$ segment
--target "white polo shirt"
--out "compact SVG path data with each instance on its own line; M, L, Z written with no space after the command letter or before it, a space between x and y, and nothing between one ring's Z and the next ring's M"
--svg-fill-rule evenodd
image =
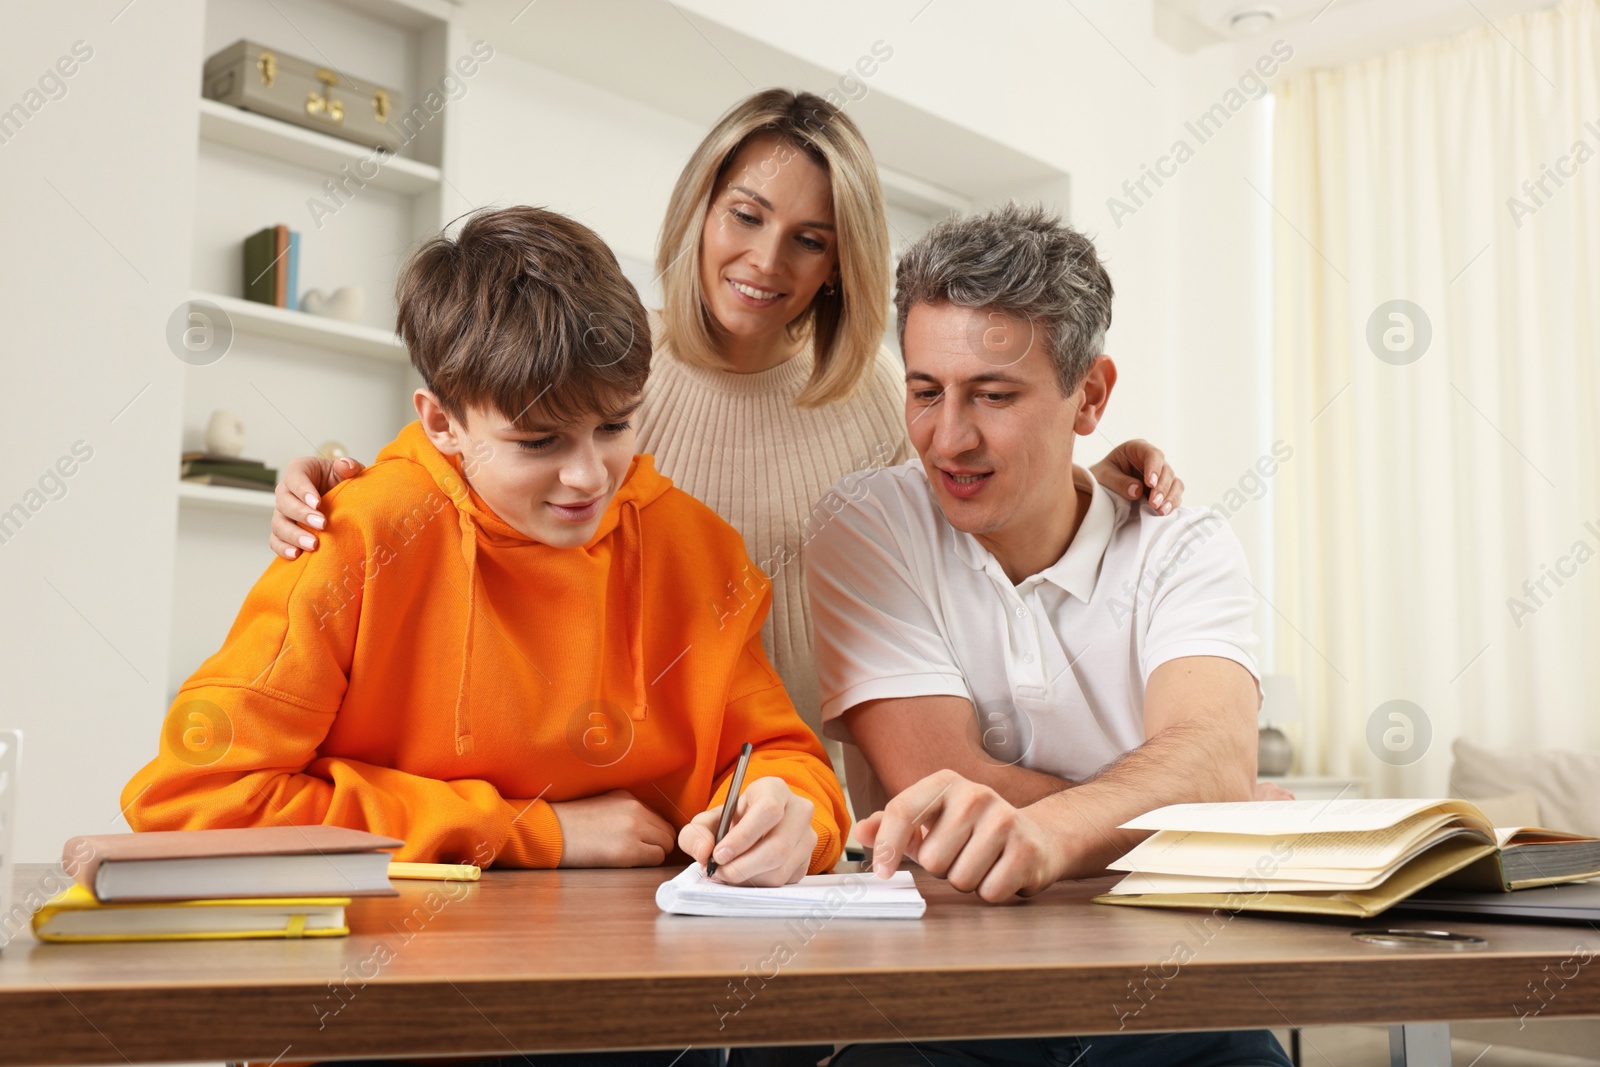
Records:
M828 735L850 741L840 715L867 700L942 695L971 700L979 722L970 737L997 760L1080 781L1144 742L1144 687L1155 668L1178 657L1207 656L1235 660L1259 680L1251 622L1255 603L1242 550L1227 523L1212 510L1183 507L1164 517L1131 505L1076 470L1078 484L1092 486L1092 503L1071 544L1055 564L1014 586L989 550L945 521L919 461L845 478L823 501L834 514L808 546L808 573L823 721Z

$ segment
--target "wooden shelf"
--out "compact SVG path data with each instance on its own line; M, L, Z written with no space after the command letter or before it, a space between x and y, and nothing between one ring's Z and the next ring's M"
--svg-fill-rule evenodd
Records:
M275 496L270 492L179 481L178 492L180 505L205 508L236 513L269 514L273 511Z
M213 303L226 313L235 331L390 362L408 362L409 357L403 344L396 335L380 329L213 293L195 292L190 297L191 303L202 301Z
M201 141L229 146L312 170L331 178L340 177L340 167L347 164L358 178L365 172L355 168L375 158L373 148L266 117L208 99L199 100ZM440 168L397 156L390 156L373 178L365 179L366 185L410 196L438 189L441 183Z

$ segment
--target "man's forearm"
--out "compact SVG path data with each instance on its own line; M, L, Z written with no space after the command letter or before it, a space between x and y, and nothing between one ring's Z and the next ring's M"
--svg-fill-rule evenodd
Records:
M982 760L973 766L954 769L971 780L988 786L1014 807L1024 808L1078 784L1073 781L1046 773L1014 765L993 763L988 760Z
M932 773L950 769L972 782L988 786L1013 806L1021 808L1074 785L1072 780L998 761L983 746L983 740L971 703L963 697L939 696L934 697L889 699L866 702L846 712L845 721L861 751L891 798Z
M1143 832L1119 830L1119 825L1145 812L1170 804L1250 800L1254 781L1253 753L1242 751L1239 732L1220 725L1185 724L1172 726L1085 782L1043 797L1031 804L1029 812L1060 835L1067 849L1066 878L1090 877L1149 835Z

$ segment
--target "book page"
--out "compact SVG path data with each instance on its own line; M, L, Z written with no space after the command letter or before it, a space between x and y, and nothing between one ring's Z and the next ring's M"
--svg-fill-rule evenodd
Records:
M1424 811L1391 827L1377 830L1309 833L1270 839L1251 835L1162 830L1110 865L1111 869L1173 874L1197 874L1240 877L1251 871L1259 877L1291 877L1293 872L1304 871L1303 877L1323 877L1312 870L1378 871L1392 866L1398 859L1439 838L1442 831L1456 822L1456 817L1445 813Z
M1107 892L1111 895L1164 894L1225 894L1246 897L1265 892L1353 892L1375 888L1383 883L1392 871L1363 876L1359 881L1334 884L1315 879L1244 880L1228 877L1208 877L1137 872L1129 874Z
M1326 801L1260 801L1172 805L1152 811L1121 825L1126 830L1174 830L1194 832L1279 836L1312 833L1358 832L1386 829L1420 813L1434 809L1459 813L1480 822L1487 834L1490 827L1470 801L1429 799L1337 799Z
M1168 886L1179 882L1220 883L1278 891L1314 889L1327 891L1372 888L1414 859L1448 840L1463 838L1482 847L1490 845L1487 836L1475 828L1447 825L1438 828L1402 851L1394 854L1388 863L1377 867L1280 867L1275 869L1268 863L1243 868L1203 867L1184 868L1173 865L1159 870L1133 869L1129 879L1154 880ZM1204 888L1191 888L1183 892L1210 892ZM1161 892L1180 891L1165 888ZM1247 890L1230 888L1230 892ZM1125 888L1124 892L1139 891Z

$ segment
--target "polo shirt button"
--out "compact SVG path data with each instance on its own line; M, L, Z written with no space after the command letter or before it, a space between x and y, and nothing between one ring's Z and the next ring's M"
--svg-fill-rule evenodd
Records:
M1027 616L1027 608L1020 606L1015 609L1015 613L1018 618L1022 618Z
M1024 662L1031 665L1034 661L1034 656L1030 653L1026 653L1023 657Z

